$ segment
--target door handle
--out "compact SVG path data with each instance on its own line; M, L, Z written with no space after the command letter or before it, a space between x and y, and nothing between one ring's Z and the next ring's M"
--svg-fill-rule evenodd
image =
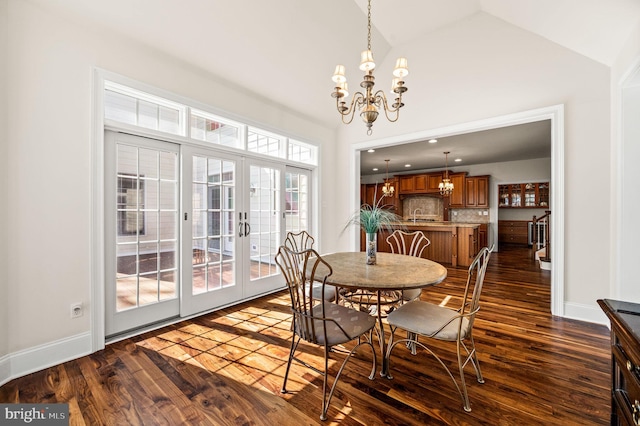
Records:
M241 237L243 236L243 233L242 228L243 224L244 223L240 222L238 224L238 236Z
M244 236L248 236L250 234L251 230L251 228L249 222L245 222L244 225L245 231Z

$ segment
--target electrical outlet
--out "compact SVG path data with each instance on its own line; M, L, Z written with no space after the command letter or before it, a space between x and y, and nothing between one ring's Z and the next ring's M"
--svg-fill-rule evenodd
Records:
M83 310L82 303L75 303L70 306L71 311L71 318L78 318L83 316Z

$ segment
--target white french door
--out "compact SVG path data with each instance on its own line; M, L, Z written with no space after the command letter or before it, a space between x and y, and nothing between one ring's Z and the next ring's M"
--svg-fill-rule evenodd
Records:
M115 132L105 132L105 229L106 301L105 334L109 336L179 315L178 290L179 286L178 251L179 145Z
M284 179L285 173L284 166L265 161L247 160L245 167L245 173L248 191L245 192L243 218L248 227L243 236L243 250L248 256L243 269L248 279L243 297L251 297L283 287L284 283L275 262L275 257L285 235L285 214Z
M274 259L287 231L309 230L309 191L310 171L290 168L276 162L246 157L211 148L182 145L108 131L105 136L106 252L106 335L110 336L174 317L191 315L228 305L282 288L284 283Z
M182 268L181 315L185 316L233 303L283 287L284 283L275 263L274 259L283 238L284 221L283 166L213 151L205 148L183 147L182 156L183 195L182 236L183 257Z
M182 220L183 225L182 242L183 257L182 268L181 315L185 316L242 300L243 272L240 267L243 261L240 240L244 231L239 215L238 195L242 193L241 184L242 159L236 156L223 154L207 149L183 146L182 155L183 209Z

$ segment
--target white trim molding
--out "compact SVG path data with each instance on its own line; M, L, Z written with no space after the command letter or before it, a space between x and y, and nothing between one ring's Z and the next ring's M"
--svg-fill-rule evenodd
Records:
M88 332L72 336L17 352L8 355L0 358L0 386L13 379L19 377L75 359L92 353L91 333Z
M350 205L351 211L356 211L359 205L359 188L357 188L360 177L360 159L359 152L367 149L385 147L427 140L433 137L444 137L545 120L551 120L551 205L553 209L552 220L552 235L551 252L552 262L551 285L551 314L558 316L564 316L565 312L564 293L564 188L564 105L560 104L533 110L526 111L433 129L381 139L358 142L351 145L350 157L352 185L350 195ZM357 242L358 235L354 230L352 240L353 250Z

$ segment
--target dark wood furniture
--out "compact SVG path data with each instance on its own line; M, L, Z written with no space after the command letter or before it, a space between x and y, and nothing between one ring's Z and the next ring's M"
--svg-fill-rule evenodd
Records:
M499 208L547 208L549 205L549 182L542 182L539 183L502 184L498 186L499 196Z
M640 304L606 299L602 299L597 301L611 322L611 359L612 363L611 376L611 425L640 425Z
M514 220L498 220L498 239L499 243L511 243L528 245L528 221Z

